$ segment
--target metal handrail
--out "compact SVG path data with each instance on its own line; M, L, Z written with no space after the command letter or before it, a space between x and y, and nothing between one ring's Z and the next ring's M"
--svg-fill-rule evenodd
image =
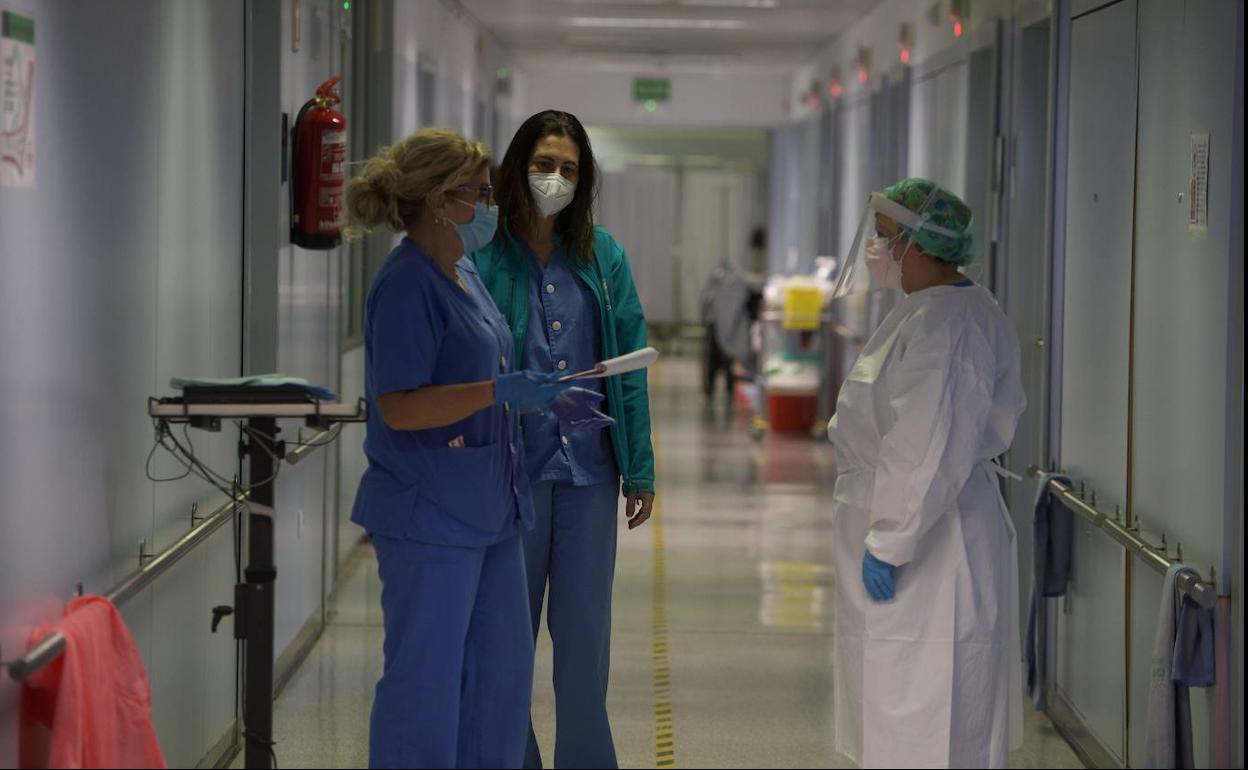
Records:
M335 423L331 428L318 431L306 441L302 440L294 449L287 451L284 460L291 465L295 465L311 452L336 440L342 428L343 423Z
M1113 539L1154 571L1164 576L1174 564L1182 564L1182 558L1170 560L1164 537L1160 547L1151 544L1141 538L1137 528L1130 528L1123 523L1119 513L1107 514L1096 508L1095 494L1090 501L1085 499L1071 487L1056 479L1049 479L1048 485L1051 492L1059 497L1073 512L1105 532ZM1213 608L1217 601L1217 591L1212 581L1205 581L1197 570L1190 568L1176 576L1175 582L1180 591L1205 608ZM1038 479L1051 473L1034 466L1029 469L1032 476Z
M225 502L175 543L130 574L104 596L113 604L119 606L147 587L188 553L233 519L237 506L246 503L246 493L240 492ZM64 653L66 639L60 631L46 637L20 658L4 663L12 680L21 683ZM311 452L335 440L341 429L341 423L327 429L321 430L286 454L285 461L291 465L296 464Z
M245 503L245 496L241 493L227 501L175 543L130 574L104 596L113 604L120 606L147 587L158 577L167 571L184 556L233 519L237 505ZM6 663L11 680L20 683L26 681L29 677L52 662L64 652L66 640L62 632L56 632L46 637L19 659Z

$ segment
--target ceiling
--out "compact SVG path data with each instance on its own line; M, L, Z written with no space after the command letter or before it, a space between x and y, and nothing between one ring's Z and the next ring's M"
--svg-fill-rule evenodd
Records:
M460 0L463 6L508 48L520 66L628 70L642 67L672 71L715 71L738 70L790 72L808 61L833 38L868 12L879 0Z

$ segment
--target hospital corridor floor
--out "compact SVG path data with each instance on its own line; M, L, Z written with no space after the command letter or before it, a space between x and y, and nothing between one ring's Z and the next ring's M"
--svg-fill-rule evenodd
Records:
M752 440L744 418L727 410L722 392L708 409L698 388L699 373L693 360L668 359L652 372L651 391L658 474L658 514L650 524L631 532L621 523L614 601L610 710L620 767L853 767L832 749L831 730L833 673L831 643L833 575L829 508L836 467L828 444L774 435ZM382 662L382 629L375 556L363 545L335 599L327 629L277 700L274 721L277 759L281 767L366 767L370 703ZM1013 767L1079 768L1083 766L1049 721L1028 706L1025 747L1011 757ZM544 627L539 639L532 711L544 758L553 757L554 721L550 641Z

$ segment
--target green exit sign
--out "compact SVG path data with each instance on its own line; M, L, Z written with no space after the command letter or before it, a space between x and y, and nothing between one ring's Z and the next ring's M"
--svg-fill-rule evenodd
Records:
M26 45L34 45L34 22L32 18L8 11L3 11L0 21L0 35Z
M666 78L635 78L633 85L633 92L634 100L640 102L665 102L669 100L671 91L670 80Z

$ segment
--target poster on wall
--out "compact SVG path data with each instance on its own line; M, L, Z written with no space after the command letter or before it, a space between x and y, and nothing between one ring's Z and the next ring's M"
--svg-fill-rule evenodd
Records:
M30 189L34 188L35 172L34 80L35 72L34 23L32 18L4 10L0 15L0 186Z
M1196 235L1204 235L1208 233L1208 180L1210 136L1207 132L1190 135L1191 172L1189 186L1189 233Z

